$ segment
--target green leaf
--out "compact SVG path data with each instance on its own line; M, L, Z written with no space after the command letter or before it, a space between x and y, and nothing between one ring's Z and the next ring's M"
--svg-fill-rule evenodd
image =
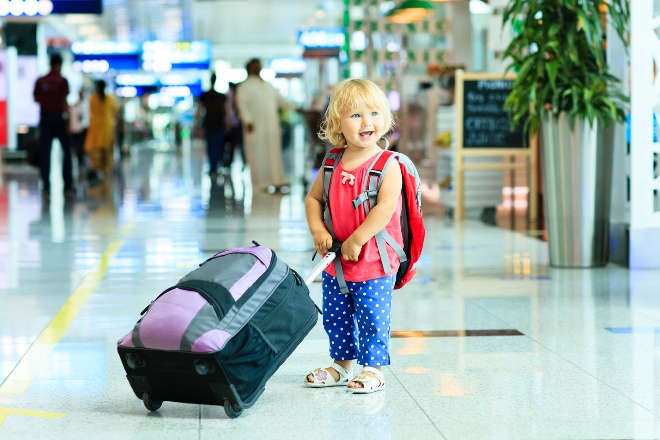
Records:
M608 5L607 18L622 40L627 36L629 23L629 0L509 0L503 11L503 25L521 22L523 26L505 50L503 56L509 63L505 70L516 72L513 89L504 104L514 124L523 124L526 130L537 130L547 102L551 104L553 113L566 112L573 122L577 117L592 122L597 119L604 123L624 121L629 99L622 91L620 80L609 72L605 59L605 52L602 46L604 31L599 8Z

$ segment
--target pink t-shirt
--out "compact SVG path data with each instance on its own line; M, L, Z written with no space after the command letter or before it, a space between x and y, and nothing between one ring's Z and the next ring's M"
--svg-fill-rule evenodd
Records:
M358 209L354 208L352 202L362 190L366 174L376 156L374 155L358 167L349 171L344 169L341 162L336 166L331 178L329 200L330 211L335 237L341 242L345 241L364 221L366 217L364 206L360 205ZM341 260L343 273L346 280L356 282L377 278L395 273L399 266L399 259L395 252L390 246L386 245L391 271L387 274L383 268L374 236L364 244L357 262ZM403 198L399 197L396 209L386 229L396 242L403 246L400 218ZM336 276L334 264L330 264L325 271L331 275Z

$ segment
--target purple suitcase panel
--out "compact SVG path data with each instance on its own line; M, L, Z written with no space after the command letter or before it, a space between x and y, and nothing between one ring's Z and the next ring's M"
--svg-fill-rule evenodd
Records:
M119 340L118 343L119 346L128 347L135 347L132 341L132 331L131 331Z
M209 352L221 350L232 335L223 329L218 328L220 321L210 305L199 293L188 289L175 288L162 295L153 302L143 317L132 331L119 341L120 345L130 347L140 346L151 349L200 352ZM215 255L193 272L226 286L235 302L267 271L272 259L272 250L266 247L254 246L221 252ZM245 258L246 253L255 258Z
M234 299L234 301L238 301L245 292L251 287L255 280L256 280L266 272L267 266L265 266L258 260L251 268L228 289L231 295Z
M138 324L137 329L130 332L119 341L119 345L129 347L135 347L134 340L134 332L137 330L141 346L145 348L163 350L180 350L182 341L187 331L204 306L208 304L203 297L196 292L177 288L164 294L153 303L144 317ZM229 339L231 335L227 332L217 328L205 332L192 343L191 352L212 352L221 350ZM216 326L219 322L216 316L214 319Z
M207 353L221 350L225 345L231 336L228 332L218 329L212 329L204 334L193 343L192 348L192 352L202 352Z
M251 247L236 248L220 252L213 256L212 258L214 258L225 255L232 254L248 253L253 255L261 261L263 265L268 266L272 258L272 249L262 246L249 246Z
M223 259L227 258L227 263L223 263L223 271L218 271L216 266L211 269L211 264L208 265L209 269L214 271L208 278L226 286L235 301L238 301L247 290L258 279L267 271L272 259L272 249L260 246L253 246L251 247L233 249L221 252L215 255L205 263L206 264L217 258ZM248 268L245 264L250 261L241 254L248 254L254 256L256 261ZM205 271L204 265L196 270L200 273Z
M147 348L167 350L179 350L182 338L186 330L201 308L208 302L197 292L176 288L165 293L152 304L143 318L138 324L139 339L143 347ZM133 331L123 338L120 344L126 346L134 346L133 339Z

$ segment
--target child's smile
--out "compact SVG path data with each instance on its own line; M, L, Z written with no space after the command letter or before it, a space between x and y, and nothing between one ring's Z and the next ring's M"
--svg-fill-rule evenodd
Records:
M382 135L384 130L384 121L383 112L376 109L363 103L359 103L358 105L346 113L342 120L341 129L348 147L367 148L375 146Z

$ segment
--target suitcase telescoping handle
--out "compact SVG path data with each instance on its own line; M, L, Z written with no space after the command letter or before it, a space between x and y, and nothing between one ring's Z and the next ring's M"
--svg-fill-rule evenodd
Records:
M309 286L319 275L323 270L333 262L336 257L336 253L333 251L329 251L315 266L305 279L305 283Z
M307 276L305 279L305 283L310 286L323 270L333 262L341 248L341 243L337 242L334 242L331 248L315 266ZM314 305L317 310L319 314L323 314L321 307L313 301ZM316 256L316 253L313 255Z
M332 246L330 249L316 265L307 276L305 279L305 283L309 286L319 275L322 271L334 261L337 255L341 249L341 242L334 240ZM315 251L313 258L317 255Z

